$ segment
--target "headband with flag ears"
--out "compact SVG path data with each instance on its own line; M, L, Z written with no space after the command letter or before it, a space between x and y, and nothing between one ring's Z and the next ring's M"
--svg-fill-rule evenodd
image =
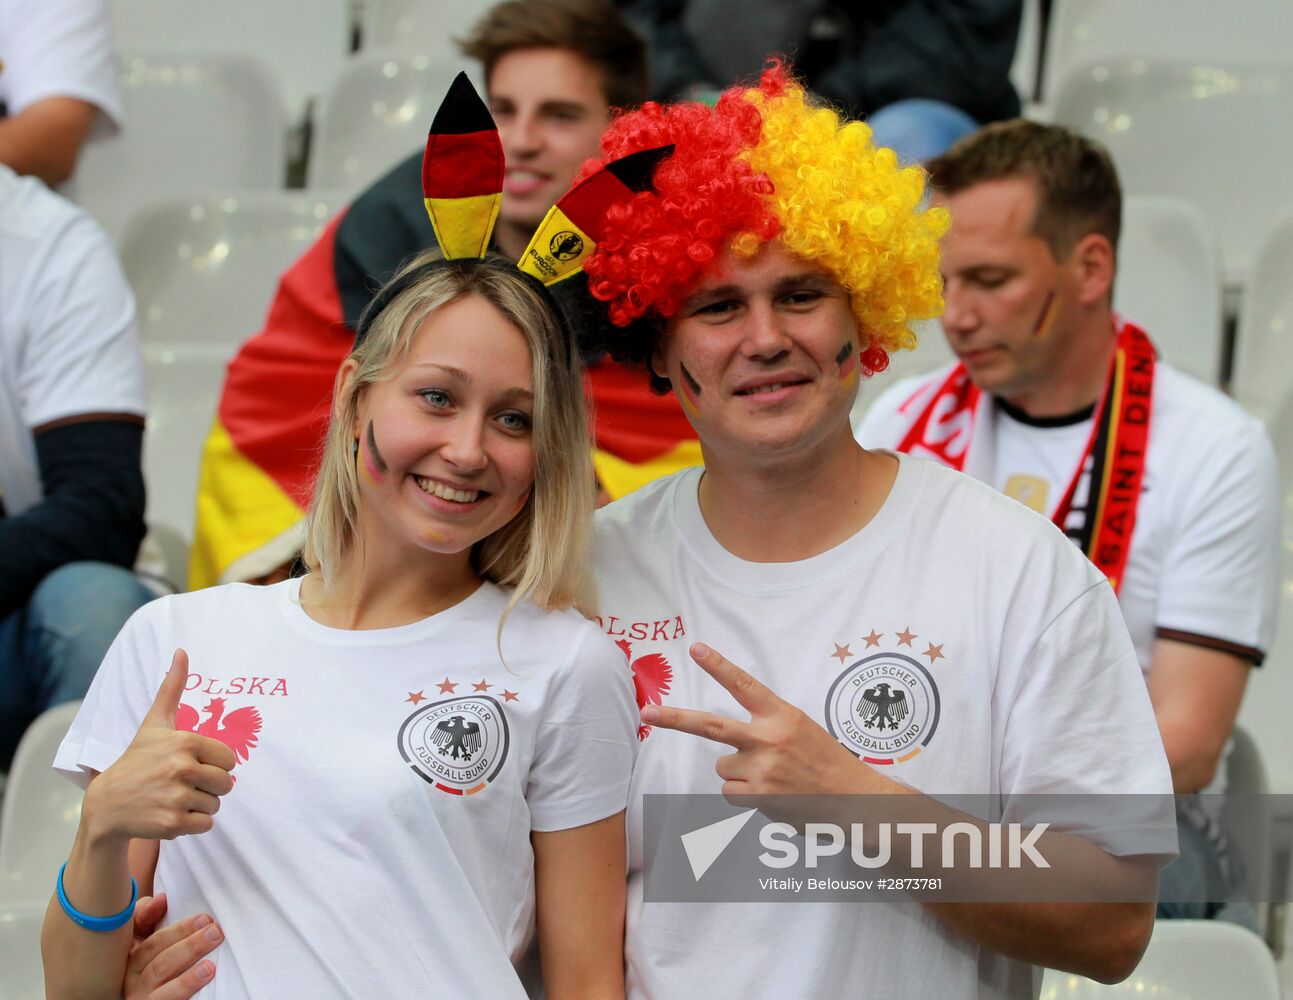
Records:
M422 166L422 186L425 205L444 260L486 257L500 210L505 165L501 142L491 114L464 72L457 74L432 121ZM578 274L603 235L606 212L613 206L630 201L636 193L651 190L654 168L674 150L673 144L641 150L604 164L573 187L547 212L516 267L548 287ZM420 276L419 269L384 287L363 312L356 330L357 341L365 335L377 313Z

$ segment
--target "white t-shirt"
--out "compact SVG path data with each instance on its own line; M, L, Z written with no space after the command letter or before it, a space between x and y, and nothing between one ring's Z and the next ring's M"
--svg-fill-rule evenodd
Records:
M19 513L42 499L32 429L65 417L97 413L145 414L144 368L133 296L106 234L86 213L32 178L20 177L0 164L0 495L10 516Z
M338 997L523 997L515 966L533 935L535 908L531 831L567 830L623 810L636 748L637 713L621 654L576 612L548 613L518 605L503 630L503 663L494 642L507 593L488 583L451 609L409 626L365 631L338 630L313 621L299 605L299 579L266 588L235 584L157 600L139 610L113 644L54 763L75 779L112 765L132 739L178 645L190 654L189 690L178 715L211 736L218 720L230 746L246 748L211 832L162 843L154 889L167 892L174 920L200 911L218 915L227 939L212 956L219 970L203 998Z
M863 530L826 553L794 563L748 563L720 546L706 526L696 495L702 470L688 470L658 481L599 511L596 562L605 631L620 643L632 666L644 657L664 657L672 674L665 704L745 717L730 695L689 659L689 643L705 642L826 727L880 772L930 794L1171 793L1168 769L1146 692L1112 592L1098 572L1043 519L969 478L902 455L896 482L881 509ZM685 734L655 728L643 741L631 795L627 955L629 996L638 998L865 997L1032 997L1034 968L984 952L914 903L644 903L642 796L649 793L720 793L714 762L731 748ZM905 688L915 724L882 741L848 725L845 692L861 673ZM1116 853L1174 854L1170 820L1144 839L1104 842L1102 829L1071 827Z
M1262 425L1221 393L1159 361L1156 370L1142 495L1118 599L1144 673L1149 674L1154 639L1161 636L1223 650L1257 663L1271 646L1278 599L1280 556L1278 472L1275 455ZM1069 483L1089 437L1091 422L1054 427L1030 426L1009 417L985 393L981 398L964 471L1052 515ZM858 440L866 447L895 448L950 370L950 366L930 374L896 383L876 400L857 429ZM1085 507L1089 484L1082 482L1073 506Z
M122 106L117 86L111 23L106 0L0 0L0 100L14 116L38 101L57 96L79 98L98 107L103 113L95 128L101 135L117 131L123 121Z

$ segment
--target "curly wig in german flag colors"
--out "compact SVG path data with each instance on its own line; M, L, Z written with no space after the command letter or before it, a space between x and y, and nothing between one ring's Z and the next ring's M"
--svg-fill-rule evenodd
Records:
M940 315L942 308L938 242L949 222L944 209L921 209L926 173L919 167L900 168L894 151L873 146L869 127L814 103L781 63L772 61L756 87L727 89L713 108L698 103L648 104L615 120L602 139L604 160L672 142L677 149L656 169L653 191L638 194L609 213L602 239L585 266L592 296L607 303L612 324L631 328L610 339L611 352L622 360L643 361L650 355L650 335L634 320L670 317L726 247L741 257L750 257L776 236L790 253L825 267L848 292L861 336L863 374L885 369L891 351L916 346L911 322ZM600 164L589 163L581 177Z

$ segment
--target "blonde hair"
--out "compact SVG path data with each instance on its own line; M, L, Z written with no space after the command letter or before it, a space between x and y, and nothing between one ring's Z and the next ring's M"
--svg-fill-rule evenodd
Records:
M440 308L465 295L476 295L494 307L523 334L530 352L534 398L532 438L536 479L529 497L517 516L473 547L472 566L481 577L514 590L503 618L522 599L548 610L587 605L593 595L588 574L594 477L580 366L571 337L545 290L501 256L445 260L429 251L409 262L378 294L360 322L356 345L349 356L358 367L349 382L339 376L334 392L333 414L323 447L306 529L303 562L327 580L358 538L359 486L354 450L354 431L360 398L368 386L392 377L395 366L407 356L420 324Z

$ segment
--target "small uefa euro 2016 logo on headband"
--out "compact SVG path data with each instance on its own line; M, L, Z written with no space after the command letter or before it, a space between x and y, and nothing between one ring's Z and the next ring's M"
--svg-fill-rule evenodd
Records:
M483 694L474 694L434 702L419 709L407 718L399 730L398 745L402 757L419 776L439 790L452 795L474 795L485 789L499 774L508 756L510 733L505 713L496 698Z

